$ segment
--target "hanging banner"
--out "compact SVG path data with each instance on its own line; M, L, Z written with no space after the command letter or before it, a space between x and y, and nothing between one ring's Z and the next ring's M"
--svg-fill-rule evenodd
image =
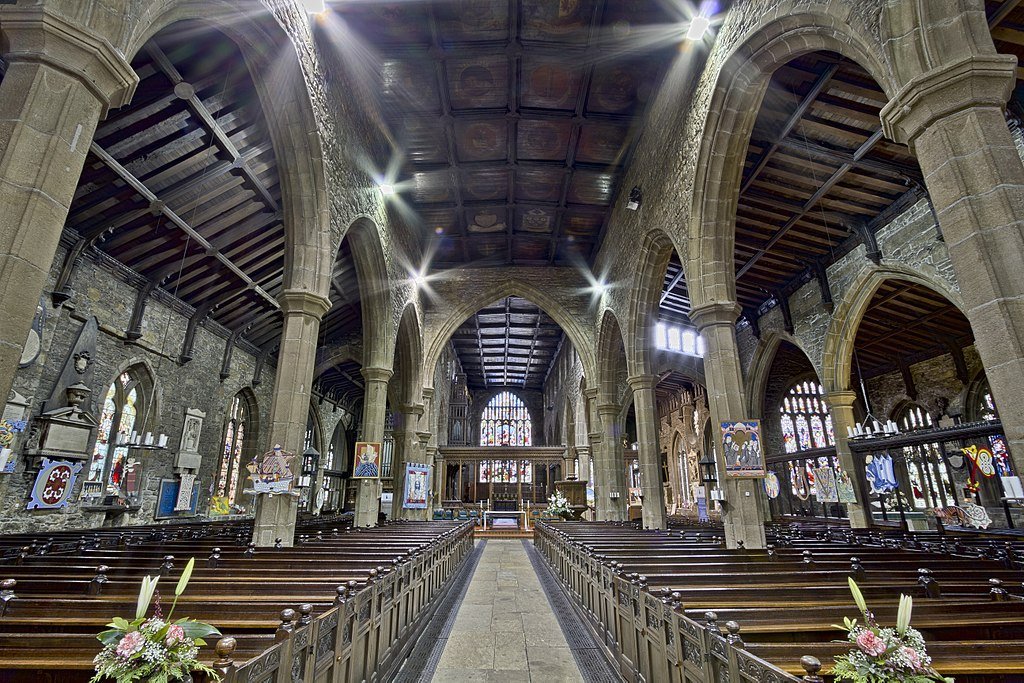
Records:
M835 472L830 466L825 466L814 469L814 475L816 499L818 503L832 503L839 502Z
M31 490L28 503L25 509L59 509L67 506L77 477L82 468L82 463L60 460L51 460L44 457L41 466Z
M762 454L759 430L760 426L759 420L751 420L736 422L722 422L720 426L723 449L725 456L725 471L727 477L764 477L766 473Z
M837 473L836 482L836 488L838 496L838 502L843 503L857 503L856 495L854 486L850 476L847 472L842 470Z
M880 494L887 494L898 488L898 483L895 476L892 458L889 454L879 455L869 455L865 456L865 477L869 484L871 493Z
M380 461L382 450L382 444L378 442L357 442L355 445L354 456L354 462L352 478L379 478L380 474Z
M764 484L765 492L769 499L776 499L780 492L780 486L778 478L775 472L770 471L765 474Z
M428 500L430 468L425 465L408 463L406 467L403 507L405 509L426 509Z
M996 472L994 461L994 457L992 451L986 448L979 448L975 445L971 445L961 449L964 454L970 459L980 473L987 478L994 476Z

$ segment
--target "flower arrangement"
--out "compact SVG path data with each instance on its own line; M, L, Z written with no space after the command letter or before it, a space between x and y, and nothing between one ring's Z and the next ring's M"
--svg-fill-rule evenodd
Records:
M109 629L98 634L97 638L102 642L104 647L94 659L95 674L89 683L96 683L106 678L113 679L118 683L131 683L135 681L146 681L150 683L169 683L173 681L188 681L192 672L200 671L216 682L220 677L215 670L197 660L199 647L206 644L203 637L221 634L214 626L186 618L171 621L176 603L189 581L196 561L192 558L184 569L175 589L175 597L170 612L164 620L161 613L158 593L153 616L146 617L160 577L144 577L138 598L135 620L129 621L121 617L114 617Z
M567 518L572 513L567 499L560 491L555 491L549 499L549 503L546 513L551 516Z
M860 625L857 620L844 617L844 625L834 627L847 632L849 642L855 646L849 653L837 657L831 673L836 681L850 681L854 683L953 683L953 679L942 676L931 667L931 659L927 654L923 637L919 631L910 627L912 607L912 597L901 594L897 615L896 625L893 629L880 627L867 607L864 597L854 580L849 578L849 585L856 604L865 620L865 625Z

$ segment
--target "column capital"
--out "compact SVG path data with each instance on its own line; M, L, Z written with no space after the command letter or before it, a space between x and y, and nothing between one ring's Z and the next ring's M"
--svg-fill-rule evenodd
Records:
M603 433L598 431L598 432L588 432L588 438L591 444L600 444L603 440Z
M598 393L598 389L595 385L595 387L589 387L582 390L581 393L585 399L592 400L596 398Z
M406 415L412 415L419 419L424 413L424 405L420 403L416 403L412 404L399 404L396 409L399 413Z
M607 416L614 418L617 418L622 408L618 404L610 403L602 403L597 405L596 409L599 416L603 419Z
M919 75L908 82L880 112L883 131L886 137L896 142L911 145L918 136L936 121L952 114L977 107L990 107L1004 109L1016 83L1017 60L1014 55L973 55Z
M849 390L829 392L824 399L830 408L852 408L858 397L857 391Z
M425 449L425 453L428 458L436 458L439 452L437 446L426 445Z
M639 375L627 377L626 381L629 386L634 392L647 389L652 390L656 385L658 380L658 376L653 374L642 374Z
M741 312L741 307L735 302L713 302L690 309L689 317L699 331L714 326L734 326Z
M393 371L391 368L375 367L363 367L360 371L364 379L368 382L380 382L387 383L393 375Z
M429 441L432 436L432 433L427 431L417 431L416 435L422 447L426 448Z
M431 387L424 387L422 390L422 396L425 402L430 400L434 398L435 393L435 389Z
M281 292L278 297L278 302L281 307L282 312L286 315L297 313L314 317L320 319L331 309L331 303L329 299L313 292L307 290L289 289Z
M577 445L573 447L577 456L589 456L591 450L590 446Z
M102 117L109 109L123 107L131 101L139 81L138 76L122 53L105 38L84 27L72 23L46 9L38 7L26 7L0 10L0 23L8 43L8 51L2 55L9 64L21 62L42 63L77 79L94 94L102 108Z

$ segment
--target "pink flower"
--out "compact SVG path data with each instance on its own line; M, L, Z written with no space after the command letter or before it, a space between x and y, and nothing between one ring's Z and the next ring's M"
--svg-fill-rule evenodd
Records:
M145 639L142 633L138 631L133 631L124 636L116 648L116 654L122 658L127 658L141 650L144 645Z
M921 670L923 666L919 653L913 648L904 646L900 648L900 652L902 655L908 662L914 670Z
M178 625L171 625L168 630L165 641L166 647L172 647L177 643L185 639L185 633L182 627Z
M860 649L868 655L877 657L883 654L886 650L886 646L882 639L875 635L872 631L864 630L856 638L856 643Z

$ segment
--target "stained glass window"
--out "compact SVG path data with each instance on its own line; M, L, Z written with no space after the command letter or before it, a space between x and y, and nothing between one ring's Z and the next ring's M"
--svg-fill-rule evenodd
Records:
M981 379L981 385L975 394L978 398L974 407L975 418L987 421L994 421L999 419L998 413L987 379ZM1000 476L1013 476L1013 471L1009 455L1008 446L1005 436L1001 434L996 434L989 437L989 441L994 457L994 461Z
M237 494L240 472L249 416L249 407L246 397L240 392L234 396L231 403L228 422L225 429L225 436L222 455L215 488L215 495L227 497L229 504L234 503Z
M105 395L97 432L97 436L89 466L87 481L104 483L103 489L107 494L126 495L125 486L127 475L134 465L134 461L129 457L127 446L118 446L119 441L126 441L135 429L141 406L141 389L136 368L130 368L113 381Z
M787 394L780 407L780 423L785 451L789 453L833 446L835 442L832 421L824 401L824 390L821 384L811 381L805 381L794 385Z
M481 413L480 446L532 446L532 432L531 417L526 406L519 397L509 391L503 391L493 397Z

